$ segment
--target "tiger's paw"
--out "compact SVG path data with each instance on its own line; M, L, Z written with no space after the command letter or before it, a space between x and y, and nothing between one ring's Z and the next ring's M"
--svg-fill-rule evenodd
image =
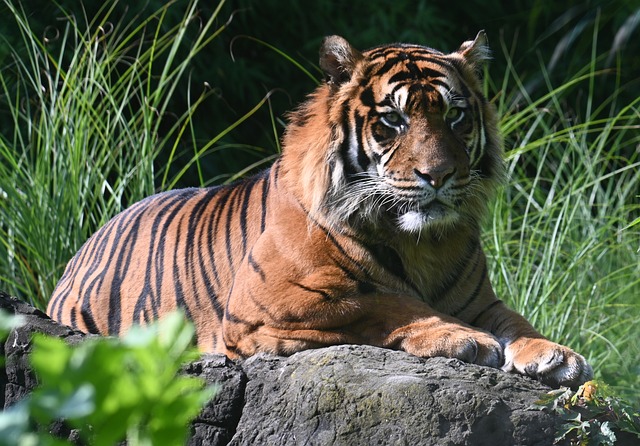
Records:
M521 338L507 345L504 350L505 360L503 370L509 372L515 372L535 378L543 383L555 388L562 386L576 388L593 377L592 369L583 356L566 347L544 339L535 339Z
M495 337L488 333L453 324L448 325L437 330L431 330L425 334L409 337L403 343L403 349L409 353L423 357L434 357L439 356L459 359L465 362L497 368L503 364L503 350L501 345Z

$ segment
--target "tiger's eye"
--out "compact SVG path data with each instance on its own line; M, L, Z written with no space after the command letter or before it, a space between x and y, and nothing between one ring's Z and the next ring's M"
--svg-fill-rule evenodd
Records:
M459 107L452 107L447 110L445 118L450 121L455 121L459 119L464 113L463 109Z
M381 119L384 124L390 127L399 128L397 127L402 127L406 124L403 118L398 112L389 112L383 114Z

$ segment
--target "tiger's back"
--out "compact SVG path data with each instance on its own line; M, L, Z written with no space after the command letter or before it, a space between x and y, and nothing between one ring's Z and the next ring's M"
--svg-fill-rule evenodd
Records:
M227 297L239 264L264 228L266 216L266 200L269 190L270 170L231 186L202 189L184 189L160 193L138 202L112 219L88 240L69 263L50 300L47 312L55 319L85 332L119 336L134 324L147 324L178 308L196 324L198 343L204 350L220 350L220 328Z

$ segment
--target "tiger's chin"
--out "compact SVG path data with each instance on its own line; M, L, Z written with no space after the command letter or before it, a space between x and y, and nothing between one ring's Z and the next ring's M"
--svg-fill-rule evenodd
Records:
M423 209L408 211L402 214L397 217L397 225L400 230L405 232L419 234L426 230L436 230L450 227L459 221L460 215L453 209L440 203L434 203Z

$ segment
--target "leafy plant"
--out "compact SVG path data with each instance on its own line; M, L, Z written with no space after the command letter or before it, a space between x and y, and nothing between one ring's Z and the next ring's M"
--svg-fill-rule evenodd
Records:
M146 328L134 328L123 339L103 338L88 340L73 348L58 338L35 337L31 363L34 371L41 380L41 385L26 399L0 414L0 444L13 445L37 444L42 445L67 444L42 432L33 432L32 426L35 421L41 426L48 426L54 420L63 419L68 425L79 430L80 436L86 444L110 446L126 438L129 445L184 444L190 421L216 391L215 387L205 387L201 379L180 375L179 371L184 363L197 357L198 353L191 345L195 328L179 313L174 313L161 321Z
M597 381L589 381L575 391L565 388L550 392L538 403L543 407L560 416L565 421L558 429L555 439L554 444L573 445L615 445L620 433L625 432L640 439L640 413L626 402L612 395L607 385Z

